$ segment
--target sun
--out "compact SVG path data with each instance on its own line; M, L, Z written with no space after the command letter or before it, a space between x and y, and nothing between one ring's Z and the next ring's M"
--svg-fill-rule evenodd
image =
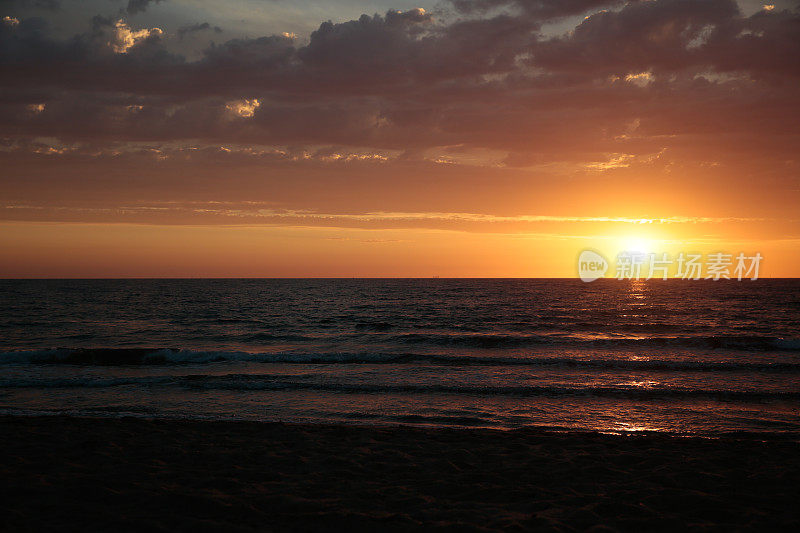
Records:
M654 252L654 244L652 240L640 237L625 237L620 240L620 252L627 252L639 254L648 254Z

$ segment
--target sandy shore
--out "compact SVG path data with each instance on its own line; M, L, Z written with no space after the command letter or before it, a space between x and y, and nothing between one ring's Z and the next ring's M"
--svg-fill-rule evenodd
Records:
M165 530L388 531L424 528L457 531L519 530L662 530L797 529L800 525L800 444L743 440L720 441L649 436L625 437L590 434L562 434L523 430L510 432L291 425L236 422L155 421L130 419L18 418L0 418L0 512L0 524L8 530L44 529L133 530Z

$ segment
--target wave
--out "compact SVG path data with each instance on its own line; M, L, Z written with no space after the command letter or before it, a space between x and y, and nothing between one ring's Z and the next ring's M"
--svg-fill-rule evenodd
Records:
M560 334L540 335L529 334L435 333L413 333L395 334L379 333L393 327L385 322L364 324L361 329L371 332L352 335L310 336L296 335L278 335L262 332L247 340L261 342L280 341L284 343L298 343L296 352L283 350L277 357L286 362L319 359L303 348L303 343L346 346L360 345L366 353L373 351L387 351L400 352L406 347L417 346L440 348L513 349L526 348L559 348L579 350L600 349L710 349L715 350L800 352L800 338L783 338L771 336L744 335L615 337L591 337ZM141 364L198 363L232 360L268 360L271 355L219 350L192 350L162 347L138 347L134 348L59 348L0 352L0 363L56 363L98 365L137 365ZM319 354L320 360L359 362L360 357L380 360L383 356L374 357L362 354L331 353ZM407 355L391 355L402 361Z
M698 389L678 388L653 388L606 386L582 387L547 386L482 386L460 385L364 384L316 383L289 380L277 381L262 381L256 376L245 375L232 378L225 378L199 376L182 380L185 387L208 390L263 391L298 390L329 392L373 394L433 394L534 397L540 396L551 397L584 397L588 396L645 400L650 399L682 399L705 398L726 401L752 402L781 400L786 401L800 401L800 392L757 390Z
M38 388L42 389L83 388L108 388L124 386L134 386L173 385L177 383L176 378L171 376L156 376L152 377L136 377L102 378L83 377L69 378L20 378L0 379L0 389Z
M62 379L12 379L0 380L0 388L7 389L28 388L48 389L81 388L108 388L126 386L148 387L160 385L195 390L260 391L311 391L356 394L434 394L484 396L549 397L592 397L642 400L687 399L705 398L723 401L746 402L775 401L800 401L800 391L759 390L703 389L673 387L645 387L618 385L592 386L544 385L540 386L518 385L491 385L447 384L347 383L313 381L314 375L294 376L290 379L280 374L239 374L215 375L195 374L197 375L131 377L110 379L104 378L81 377Z
M573 368L643 371L745 372L767 372L800 373L800 363L792 362L689 361L652 358L647 359L601 358L498 356L483 356L403 353L345 352L315 353L301 352L255 353L240 351L205 351L161 348L118 349L59 349L9 352L0 353L0 364L56 364L94 366L143 366L205 364L231 362L302 364L427 364L457 366L549 366Z
M542 345L563 346L582 348L631 348L640 347L644 348L657 347L747 350L767 351L771 350L790 351L800 351L800 339L768 336L746 335L677 336L621 337L591 337L554 334L550 335L454 334L409 333L387 337L386 341L401 344L413 344L481 348L512 348L533 347Z

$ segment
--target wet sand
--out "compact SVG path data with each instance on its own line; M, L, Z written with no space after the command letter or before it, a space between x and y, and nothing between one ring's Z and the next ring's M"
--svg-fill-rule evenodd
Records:
M787 441L760 441L752 438L718 440L577 433L562 434L531 430L509 431L369 427L120 419L82 419L62 417L0 417L0 526L6 530L59 530L400 531L419 529L457 531L526 530L593 531L756 530L798 530L800 523L800 444Z

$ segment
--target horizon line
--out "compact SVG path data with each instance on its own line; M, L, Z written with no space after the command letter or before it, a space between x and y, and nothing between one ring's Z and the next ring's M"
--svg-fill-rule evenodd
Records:
M581 280L576 276L507 277L471 276L450 277L446 276L325 276L299 277L278 276L266 277L207 277L203 276L193 277L146 277L132 276L130 277L8 277L4 278L0 277L0 281L79 281L166 280L347 280L351 279L368 280L428 280L432 279L453 280ZM620 279L613 277L603 277L588 283L601 280L618 281L707 281L734 281L738 282L768 280L800 280L800 276L780 277L763 276L755 280L744 278L742 280L721 278L717 280L703 278L699 279L687 279L676 277L671 277L665 280L661 278Z

